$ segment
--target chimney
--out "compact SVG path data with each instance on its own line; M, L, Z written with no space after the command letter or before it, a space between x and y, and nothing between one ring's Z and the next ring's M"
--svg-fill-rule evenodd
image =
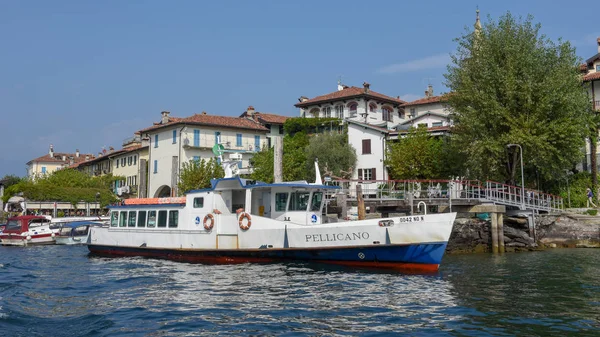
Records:
M365 93L369 93L370 89L370 84L368 82L364 82L363 84L364 90Z
M428 85L428 87L426 91L425 92L425 96L428 98L433 97L433 89L432 85Z
M598 53L600 53L600 37L597 38L597 43Z
M80 157L80 154L79 149L76 149L75 157L78 158Z
M71 156L69 160L69 165L73 165L74 164L74 160Z
M308 97L304 96L300 96L302 97L298 98L299 103L300 102L304 102L308 100Z
M66 156L64 155L62 155L62 160L65 161L66 161Z
M170 112L168 111L162 111L161 114L162 117L161 122L163 124L165 124L169 122L169 116Z
M343 90L345 86L342 84L340 80L338 80L337 89L338 91L342 91Z
M255 113L255 110L253 106L249 106L247 109L246 113L248 117L253 117Z
M52 159L54 157L54 153L53 146L54 145L50 144L49 151L49 155Z
M89 161L90 157L89 159L89 155L86 155L85 157L85 161Z
M110 153L114 152L114 149L111 145L109 148Z
M202 111L201 115L207 115L207 112L206 111Z

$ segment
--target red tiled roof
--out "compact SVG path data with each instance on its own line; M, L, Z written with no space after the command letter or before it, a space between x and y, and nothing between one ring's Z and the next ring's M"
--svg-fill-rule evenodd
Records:
M255 120L259 120L257 121L264 124L284 124L287 119L292 117L288 116L284 116L275 114L264 113L260 112L255 112L254 115ZM250 118L247 111L244 111L240 116L240 118Z
M195 115L185 118L169 117L169 122L164 124L160 123L156 123L152 126L138 131L141 133L162 128L165 127L180 124L185 124L202 125L233 128L263 131L268 131L268 129L258 123L258 122L245 118L223 116L219 116L204 114L193 114Z
M317 103L351 98L356 97L365 97L369 98L382 100L387 102L391 102L399 104L407 103L406 102L398 98L391 97L371 90L367 92L362 88L351 86L353 87L347 87L342 90L336 91L328 94L315 97L299 103L295 104L296 107L303 107Z
M56 153L56 151L52 157L48 154L45 155L32 160L27 163L28 164L36 162L51 163L68 163L72 156L74 163L80 163L85 161L85 156L89 156L90 158L94 158L94 156L90 154L80 154L78 158L75 153ZM62 159L63 156L65 156L65 160Z
M600 72L594 72L596 73L591 73L587 75L584 76L583 79L585 81L600 80Z
M410 102L408 102L404 104L402 104L402 107L412 106L417 105L421 105L435 103L447 101L446 97L442 95L438 96L426 97Z

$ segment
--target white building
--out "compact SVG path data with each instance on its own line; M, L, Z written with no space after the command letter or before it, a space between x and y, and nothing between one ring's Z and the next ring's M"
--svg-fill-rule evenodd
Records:
M581 69L584 83L588 84L588 92L592 106L595 110L600 111L600 36L597 39L597 54L586 60L586 62L581 65ZM590 157L591 153L589 140L586 140L586 146L585 150L586 154L584 163L579 168L587 171L591 171L590 162ZM600 155L600 142L599 142L596 153ZM600 164L600 158L597 158L597 163Z
M148 172L148 197L154 197L175 196L179 194L177 190L177 185L182 164L192 160L208 159L216 157L211 150L218 143L223 145L226 152L223 159L239 158L239 173L249 173L249 160L255 152L260 151L267 143L267 135L271 131L253 118L245 118L218 116L210 115L205 112L184 118L171 117L169 111L163 111L161 121L148 128L140 131L141 136L149 139Z
M406 102L397 98L391 97L371 90L369 83L364 82L362 88L338 84L338 90L328 94L315 97L310 99L304 96L299 98L299 103L294 105L300 109L300 116L308 118L319 117L337 118L356 121L386 128L391 128L404 120L404 111L400 106Z
M242 118L250 118L256 121L267 128L269 131L266 136L267 138L267 145L269 148L274 146L274 137L283 137L284 133L284 124L289 117L280 115L260 112L256 112L253 106L249 106L247 110L239 116Z

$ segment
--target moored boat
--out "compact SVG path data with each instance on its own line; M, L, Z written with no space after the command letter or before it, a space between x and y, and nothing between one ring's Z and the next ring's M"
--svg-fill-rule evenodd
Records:
M75 221L73 222L67 222L61 223L57 233L55 237L55 243L61 245L66 245L83 244L87 243L90 230L90 227L95 226L102 226L105 224L103 222L93 221Z
M5 245L22 246L37 245L54 244L54 238L56 231L50 228L50 218L43 216L23 215L25 216L20 216L9 218L5 228L0 235L1 244Z
M314 261L346 265L422 271L437 271L451 232L456 213L448 213L329 223L323 221L322 212L325 192L338 187L307 183L307 181L269 184L233 177L212 180L211 188L187 192L185 197L177 198L125 200L125 204L110 207L110 227L92 228L88 245L90 253L107 256L144 256L192 262L237 263L252 262L268 262L284 260Z

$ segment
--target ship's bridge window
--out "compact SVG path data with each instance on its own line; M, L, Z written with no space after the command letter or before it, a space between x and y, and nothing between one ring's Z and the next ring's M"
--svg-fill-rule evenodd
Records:
M290 200L289 211L306 211L308 205L310 193L308 192L301 191L297 191L292 193L291 192Z
M111 211L111 227L117 227L118 225L118 213L117 211L113 211L112 213Z
M173 211L169 211L168 222L168 227L172 228L176 228L178 225L178 215L179 211L177 210L171 210Z
M138 218L137 227L145 227L146 223L146 217L147 211L139 211L138 214Z
M195 197L193 203L193 207L196 208L203 208L204 200L204 198L202 197Z
M287 203L288 193L276 193L275 201L276 205L276 212L285 212Z
M320 210L323 197L323 193L321 192L314 192L312 197L311 204L311 211L318 211Z
M127 217L127 211L121 211L120 214L120 218L119 227L126 227Z
M128 227L135 227L136 225L136 211L129 211L128 218Z
M147 226L150 227L155 227L156 225L156 211L154 210L150 211L148 211L148 222Z
M158 220L157 227L167 227L167 211L165 210L160 210L158 213Z

